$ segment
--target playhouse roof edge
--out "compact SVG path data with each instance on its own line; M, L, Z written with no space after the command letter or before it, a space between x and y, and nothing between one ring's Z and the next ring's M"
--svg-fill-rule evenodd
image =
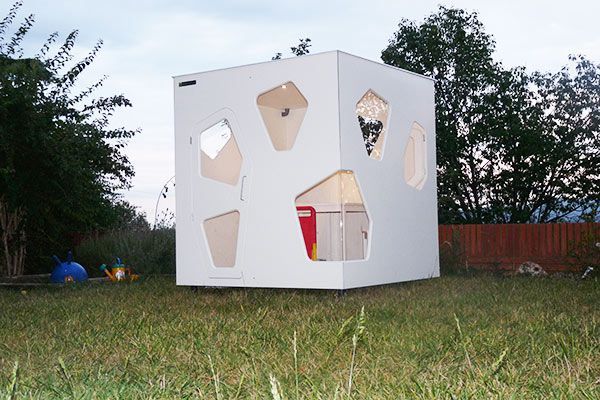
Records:
M333 53L342 54L386 67L401 71L413 75L433 81L436 79L414 72L376 61L339 50L331 50L317 53L309 54L301 56L302 58L309 57L323 56L324 55ZM277 60L270 60L234 66L214 69L203 71L174 75L173 74L172 79L176 79L195 75L208 73L232 69L245 67L275 62L289 61L298 59L298 57L289 57Z
M385 67L397 70L406 73L420 77L435 82L434 78L405 69L397 67L377 61L372 60L364 57L359 56L339 50L336 50L337 52L348 56L366 61L372 63Z

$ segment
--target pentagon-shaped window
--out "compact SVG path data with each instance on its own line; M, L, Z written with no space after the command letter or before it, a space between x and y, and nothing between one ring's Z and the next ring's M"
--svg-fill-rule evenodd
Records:
M427 153L426 132L418 123L414 122L412 126L410 135L404 153L404 179L407 184L419 190L422 189L426 181L428 172L427 169Z
M274 148L279 151L290 150L294 144L307 109L308 103L302 94L294 84L293 82L287 82L258 96L257 100L257 104L266 128Z
M242 156L232 131L229 123L226 118L222 120L203 131L200 136L200 174L204 177L228 184L232 185L236 185L239 179L242 162Z
M368 250L370 231L370 222L358 184L352 171L343 170L335 173L301 194L296 199L296 207L307 255L312 261L332 261L365 260Z
M359 101L356 106L356 112L367 154L371 159L381 160L383 153L383 148L385 141L385 136L387 132L387 128L389 112L389 107L388 103L371 90L368 90Z
M203 222L204 231L210 252L213 265L216 267L234 267L236 260L240 215L239 211L235 210L228 213L207 219Z

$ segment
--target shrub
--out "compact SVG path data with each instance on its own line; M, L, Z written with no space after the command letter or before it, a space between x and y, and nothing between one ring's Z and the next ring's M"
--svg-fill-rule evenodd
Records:
M440 245L439 251L440 253L440 272L442 275L455 274L464 272L468 269L468 265L466 261L465 254L460 241L460 235L458 231L453 230L452 237L450 242L446 241Z
M82 241L80 245L76 247L75 252L76 260L86 267L92 276L100 276L99 265L104 264L111 265L116 257L120 257L127 266L142 274L175 274L175 229L155 229L153 230L118 230L88 237Z
M579 241L571 241L569 244L569 249L568 253L572 260L572 264L583 271L588 267L600 268L600 229L595 229L591 228L590 231L583 233Z

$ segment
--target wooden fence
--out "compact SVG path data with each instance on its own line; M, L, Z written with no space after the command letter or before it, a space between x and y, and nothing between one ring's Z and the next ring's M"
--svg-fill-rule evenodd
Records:
M600 241L600 223L561 223L557 224L489 224L467 225L439 225L439 241L441 254L450 254L461 262L471 267L491 269L516 270L522 262L531 261L541 265L547 272L566 271L579 271L583 266L582 257L572 257L573 252L585 245L593 247L594 243L588 243L594 234L596 241Z

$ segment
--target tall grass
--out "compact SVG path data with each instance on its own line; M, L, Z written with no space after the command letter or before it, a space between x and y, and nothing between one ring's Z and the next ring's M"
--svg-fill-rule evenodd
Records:
M111 265L116 257L120 257L126 265L133 268L136 272L144 274L175 274L175 229L150 229L139 230L112 231L99 235L91 236L83 240L81 244L75 249L76 260L83 265L95 276L100 276L99 265L104 264Z
M86 284L21 291L0 289L0 398L64 399L69 398L159 399L166 398L238 399L599 399L600 393L600 280L509 278L484 275L451 277L349 291L344 297L328 291L237 289L201 289L195 292L174 285L172 277L153 277L131 284Z

